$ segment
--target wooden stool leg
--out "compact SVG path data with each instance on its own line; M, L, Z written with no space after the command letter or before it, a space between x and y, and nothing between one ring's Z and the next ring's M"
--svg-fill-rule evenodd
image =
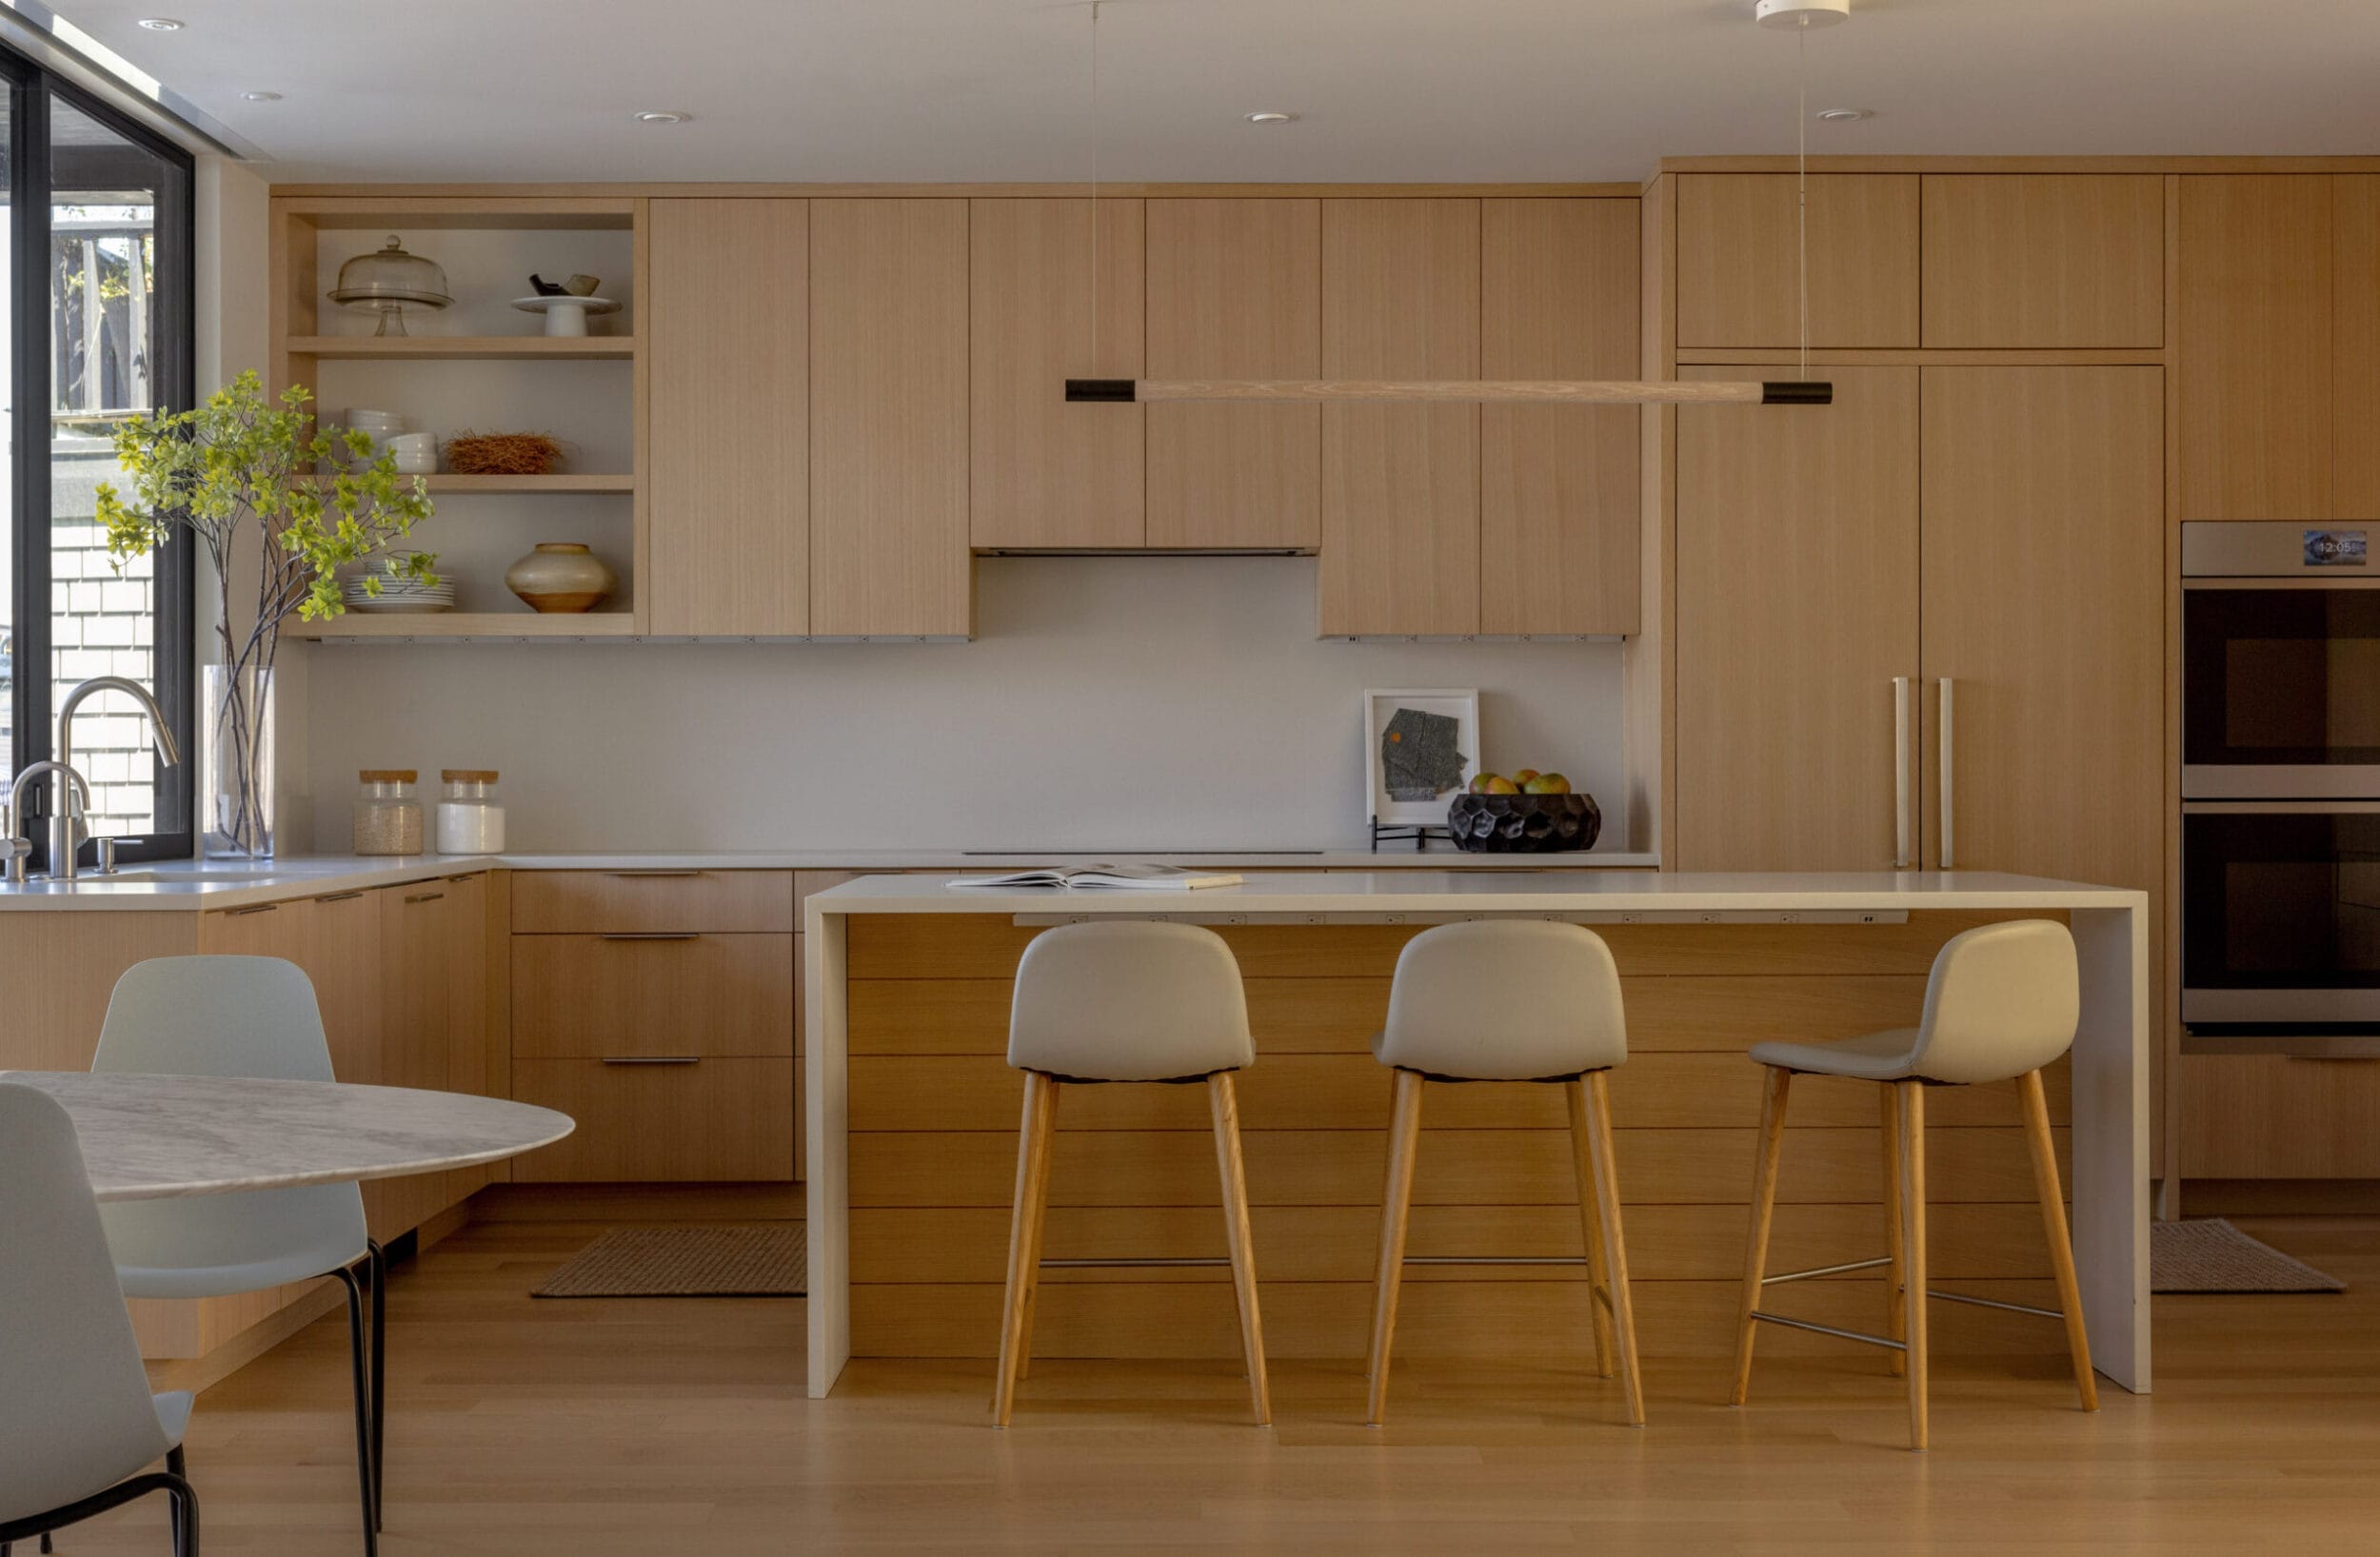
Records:
M1395 1091L1387 1146L1387 1159L1371 1341L1368 1355L1369 1398L1367 1422L1379 1427L1383 1418L1392 1341L1405 1250L1410 1195L1417 1150L1424 1079L1419 1074L1399 1069L1395 1074Z
M1594 1162L1597 1211L1610 1275L1612 1308L1630 1425L1643 1426L1645 1415L1611 1131L1607 1073L1597 1071L1567 1084L1574 1136L1584 1135Z
M1046 1194L1056 1083L1047 1075L1028 1071L1020 1133L1018 1174L1012 1211L1012 1225L1001 1353L993 1405L997 1426L1009 1426L1018 1370L1037 1271L1039 1230Z
M1900 1195L1905 1289L1903 1304L1912 1449L1928 1448L1927 1262L1923 1083L1914 1079L1894 1084L1898 1095Z
M1590 1277L1590 1311L1599 1376L1608 1380L1615 1375L1615 1352L1609 1307L1611 1289L1608 1259L1596 1205L1592 1161L1579 1133L1574 1129L1574 1158L1583 1238Z
M1237 1112L1235 1077L1229 1071L1210 1074L1208 1081L1233 1277L1256 1420L1259 1426L1270 1426L1271 1414L1256 1276L1253 1268L1250 1220Z
M2049 1244L2070 1350L2071 1360L2083 1410L2098 1409L2097 1392L2080 1299L2054 1147L2040 1071L2034 1070L2018 1078L2018 1088L2047 1240Z
M1793 1073L1781 1067L1766 1067L1761 1133L1757 1150L1743 1287L1739 1302L1738 1341L1730 1404L1743 1405L1747 1399L1757 1322L1753 1316L1760 1302L1772 1225L1782 1133Z
M1021 1382L1030 1377L1033 1338L1038 1311L1046 1215L1047 1171L1045 1162L1041 1197L1035 1207L1030 1228L1031 1243L1026 1267L1028 1273L1017 1358L1017 1377ZM1062 1085L1053 1077L1046 1078L1041 1125L1054 1145L1055 1118ZM1044 1149L1045 1160L1052 1151Z
M1886 1288L1887 1335L1895 1340L1905 1340L1904 1311L1906 1281L1899 1173L1897 1084L1886 1083L1879 1086L1883 1198L1889 1260ZM1906 1354L1900 1350L1886 1350L1891 1374L1901 1377L1906 1371Z

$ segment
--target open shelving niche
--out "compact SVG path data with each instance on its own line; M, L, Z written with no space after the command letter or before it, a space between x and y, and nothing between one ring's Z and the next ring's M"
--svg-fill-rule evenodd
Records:
M291 624L292 637L333 642L623 640L642 634L645 622L639 590L648 553L643 451L645 365L636 327L645 246L642 200L611 197L431 198L281 197L272 201L271 391L305 383L327 424L358 404L395 411L443 443L459 430L547 432L565 443L564 470L548 476L474 476L442 472L427 478L436 511L413 535L419 548L439 553L438 572L457 581L457 610L423 615L349 613L331 621ZM441 312L408 314L407 337L375 337L373 315L345 311L325 297L347 257L379 248L390 233L445 268L455 304ZM595 613L541 616L514 599L502 581L506 567L538 542L584 541L619 574L620 590ZM621 313L590 319L587 338L545 337L539 316L512 309L532 270L556 280L580 272L601 277L601 294L624 304Z

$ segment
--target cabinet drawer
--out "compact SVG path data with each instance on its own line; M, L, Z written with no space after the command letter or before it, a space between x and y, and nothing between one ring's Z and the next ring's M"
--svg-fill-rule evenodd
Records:
M793 880L791 872L657 870L520 872L513 877L511 928L517 933L558 934L664 932L790 933L794 928Z
M524 1057L680 1056L687 1055L778 1056L794 1054L795 937L787 935L645 932L605 935L521 935L511 938L513 1053Z
M515 1060L514 1098L568 1114L578 1128L561 1142L516 1160L515 1182L669 1181L788 1182L793 1179L793 1059L708 1057L678 1064L623 1064L589 1058Z
M2181 1057L2181 1174L2190 1179L2299 1179L2380 1177L2380 1059L2319 1059L2267 1055L2187 1054Z

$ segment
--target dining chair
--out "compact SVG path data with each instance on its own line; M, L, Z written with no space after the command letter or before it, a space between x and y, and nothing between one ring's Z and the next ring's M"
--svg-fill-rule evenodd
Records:
M1041 1269L1051 1266L1215 1265L1224 1261L1205 1258L1044 1258L1041 1246L1057 1105L1061 1091L1097 1083L1203 1084L1208 1095L1217 1153L1225 1234L1256 1422L1269 1427L1271 1419L1234 1076L1255 1058L1239 966L1228 945L1212 929L1151 920L1068 924L1044 931L1026 945L1015 980L1007 1059L1025 1078L1002 1330L993 1407L997 1426L1009 1426L1017 1380L1026 1371Z
M1537 920L1466 921L1428 929L1411 938L1398 956L1384 1028L1374 1041L1374 1056L1396 1073L1368 1368L1370 1426L1383 1422L1425 1084L1496 1081L1560 1085L1568 1106L1587 1280L1585 1297L1601 1375L1611 1377L1616 1354L1627 1421L1640 1428L1645 1415L1611 1132L1607 1074L1628 1057L1622 995L1615 960L1602 938L1581 925ZM1531 1257L1465 1255L1464 1264L1536 1263Z
M339 1184L106 1204L100 1212L125 1295L143 1298L195 1299L234 1295L327 1276L341 1281L347 1298L365 1552L376 1555L383 1479L386 1253L369 1236L359 1185ZM208 955L149 959L128 968L111 991L92 1071L324 1081L336 1079L313 988L303 970L281 957ZM365 1313L366 1287L369 1294L368 1347Z
M2051 920L2014 920L1970 929L1946 941L1932 965L1919 1024L1825 1043L1766 1042L1752 1046L1749 1057L1766 1067L1766 1091L1738 1326L1733 1405L1747 1400L1756 1327L1769 1323L1884 1348L1906 1379L1912 1449L1929 1444L1927 1300L1932 1297L2061 1321L2082 1410L2096 1410L2098 1402L2041 1070L2072 1048L2080 1015L2076 953L2067 926ZM2014 1082L2060 1308L2055 1311L1931 1289L1928 1284L1924 1114L1928 1088ZM1804 1271L1769 1274L1765 1268L1787 1100L1795 1074L1847 1078L1878 1084L1885 1163L1886 1255ZM1887 1270L1888 1334L1875 1335L1790 1317L1761 1309L1764 1288L1873 1268Z
M188 1391L151 1395L71 1120L61 1103L32 1087L0 1084L0 1557L8 1557L12 1543L39 1537L46 1552L51 1532L159 1490L168 1493L175 1557L198 1557L198 1508L181 1447L194 1399ZM163 1472L145 1468L162 1458Z

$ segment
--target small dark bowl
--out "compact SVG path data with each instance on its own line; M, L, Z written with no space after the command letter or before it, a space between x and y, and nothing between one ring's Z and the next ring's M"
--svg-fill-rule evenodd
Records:
M1600 812L1592 797L1585 794L1465 794L1457 797L1449 809L1449 828L1458 848L1467 852L1506 853L1543 853L1583 851L1592 847L1600 832Z

